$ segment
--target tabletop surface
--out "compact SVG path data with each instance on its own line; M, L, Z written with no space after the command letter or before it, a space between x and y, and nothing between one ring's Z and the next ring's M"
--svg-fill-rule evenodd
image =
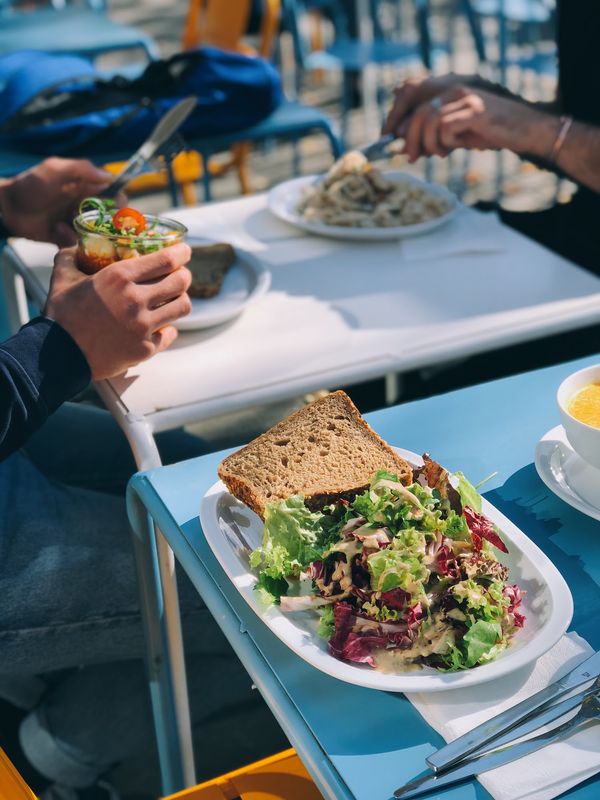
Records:
M444 742L402 695L351 686L317 671L287 649L254 614L229 583L204 540L197 516L202 496L215 481L221 453L136 475L131 484L157 521L180 561L207 602L212 591L226 600L216 616L235 648L248 641L262 657L258 669L244 662L284 726L292 711L298 714L291 729L292 740L327 796L373 800L389 798L392 790L422 770L425 756ZM572 627L596 649L600 648L600 630L596 622L600 611L600 523L571 508L550 492L538 477L533 464L534 448L543 434L559 422L554 395L561 380L574 370L600 361L600 355L369 414L369 422L389 443L419 452L427 451L451 470L462 469L474 482L497 470L497 475L489 482L486 497L542 548L563 574L572 591L575 606ZM429 796L460 800L490 797L476 781ZM333 789L309 758L310 746L317 744L343 789ZM593 778L564 795L589 800L598 796L600 778ZM273 679L290 703L287 711L280 711L269 681Z
M491 239L498 252L455 252L414 259L399 241L383 243L346 242L306 235L275 218L267 209L265 194L200 207L169 212L188 226L191 235L227 241L254 253L272 273L272 289L234 321L208 330L183 334L172 348L111 382L126 409L136 415L151 415L155 430L265 402L275 401L325 387L345 385L479 352L600 320L600 280L499 223L485 234L477 233L478 212L464 209L459 247L485 249ZM439 229L438 237L457 236L456 220Z

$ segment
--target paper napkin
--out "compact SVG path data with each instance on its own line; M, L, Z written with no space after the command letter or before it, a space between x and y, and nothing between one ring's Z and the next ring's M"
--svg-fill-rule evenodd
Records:
M575 633L564 635L553 648L539 659L530 673L521 671L489 683L470 688L432 694L411 694L406 696L427 722L449 742L557 680L594 652L589 644ZM587 726L573 734L565 741L550 745L519 760L482 774L478 779L495 800L550 800L600 771L600 724Z
M498 253L506 251L510 245L510 239L506 229L495 213L485 213L461 206L451 220L430 233L401 240L402 258L407 261L428 260L463 254L475 254Z

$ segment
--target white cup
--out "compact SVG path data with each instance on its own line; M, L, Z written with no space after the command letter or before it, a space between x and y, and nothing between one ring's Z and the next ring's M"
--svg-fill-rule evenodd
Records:
M571 415L568 409L570 402L579 390L590 384L600 383L600 365L595 365L578 371L567 377L561 384L557 392L557 402L567 438L573 448L583 459L596 468L600 470L600 429L582 422Z

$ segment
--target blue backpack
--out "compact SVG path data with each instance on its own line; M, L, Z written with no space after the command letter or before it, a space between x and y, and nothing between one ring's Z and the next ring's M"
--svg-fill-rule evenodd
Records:
M42 155L87 155L134 150L140 145L163 114L183 97L194 95L199 100L196 109L180 129L185 138L210 137L232 133L257 123L269 115L283 100L280 77L274 67L266 60L204 47L163 60L152 62L138 78L131 80L121 77L105 80L89 61L75 56L57 56L36 51L20 51L0 58L0 144Z

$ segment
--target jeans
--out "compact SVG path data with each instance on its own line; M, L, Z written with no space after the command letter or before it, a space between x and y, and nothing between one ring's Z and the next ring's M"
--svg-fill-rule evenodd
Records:
M21 744L30 761L45 777L77 788L91 785L101 774L114 773L126 790L158 794L152 726L142 660L143 637L129 528L122 491L135 467L126 439L108 413L91 406L67 404L30 441L25 448L0 464L0 695L32 710L20 727ZM252 687L249 678L185 574L179 572L178 579L194 723L198 728L205 776L286 746L283 735ZM165 463L201 454L203 442L181 431L156 437ZM215 738L221 730L230 747ZM228 732L239 724L239 736Z

